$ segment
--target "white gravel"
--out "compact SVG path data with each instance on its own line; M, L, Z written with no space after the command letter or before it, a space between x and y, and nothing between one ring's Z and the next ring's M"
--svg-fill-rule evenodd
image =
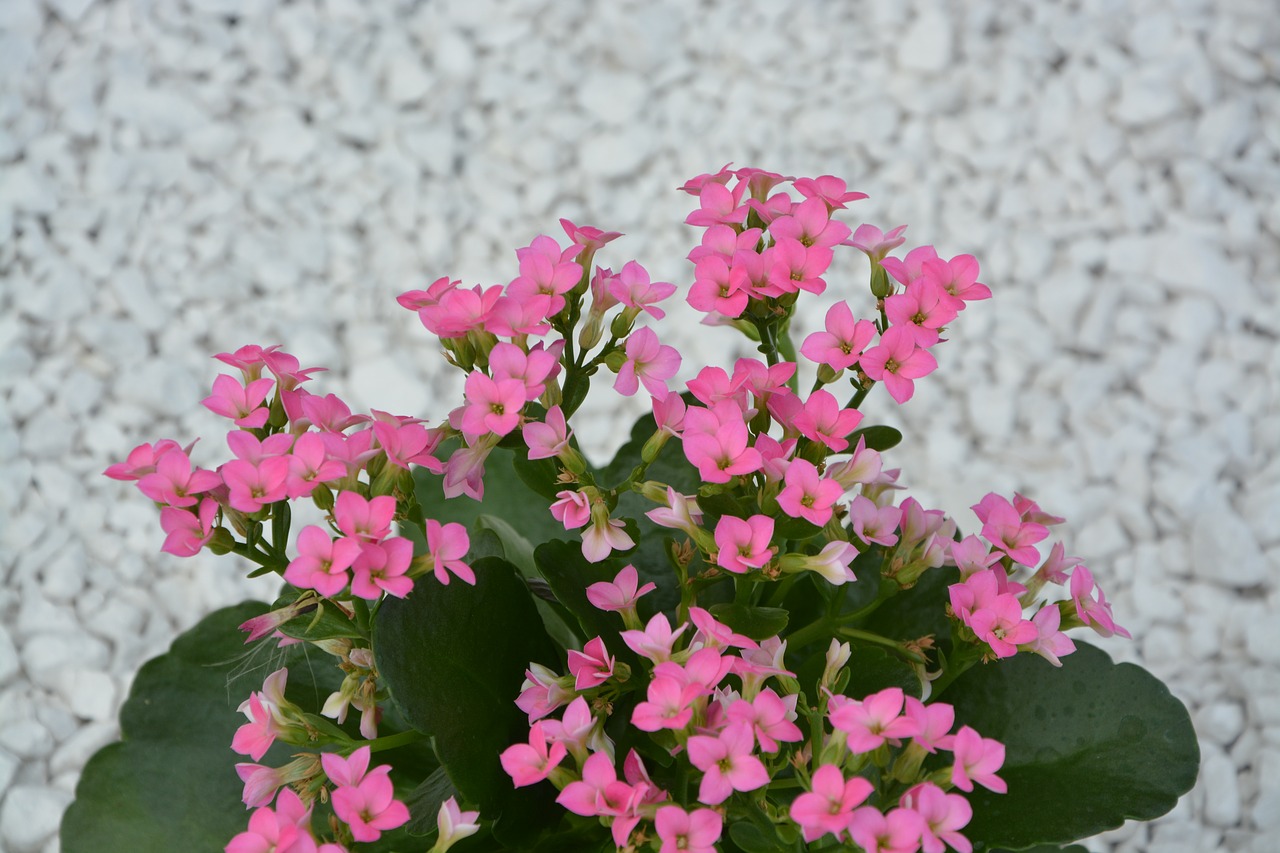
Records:
M900 413L879 401L871 411L911 429L896 457L922 499L961 514L987 490L1024 490L1070 520L1071 551L1087 558L1136 640L1106 644L1117 657L1144 661L1191 706L1204 749L1203 783L1166 818L1094 839L1096 851L1273 851L1280 822L1280 413L1276 404L1280 361L1280 19L1271 0L732 2L357 2L353 0L0 0L0 588L0 850L56 851L56 823L87 757L114 734L114 715L138 666L213 607L271 590L242 580L232 560L167 558L153 508L129 488L98 475L141 440L218 436L219 423L198 405L217 370L209 355L248 343L281 343L304 361L336 368L320 381L359 403L439 419L459 385L414 317L393 296L445 274L491 284L513 276L513 248L557 228L559 215L628 233L601 258L615 267L635 256L658 278L688 282L685 178L732 161L800 175L839 174L873 197L855 206L849 224L910 225L909 239L976 255L997 298L967 311L933 376ZM633 411L600 398L588 439L602 452ZM687 326L674 338L689 352L722 361L732 338ZM803 319L812 329L825 306L812 303Z

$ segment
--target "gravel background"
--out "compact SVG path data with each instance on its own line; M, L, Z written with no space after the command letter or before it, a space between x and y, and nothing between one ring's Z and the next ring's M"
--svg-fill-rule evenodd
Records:
M960 514L987 491L1021 489L1068 519L1068 551L1086 557L1135 641L1105 644L1117 657L1143 661L1192 707L1204 754L1201 785L1164 819L1094 839L1096 851L1273 851L1280 822L1280 415L1276 405L1280 358L1280 19L1271 0L875 2L325 2L0 0L0 605L0 850L56 851L56 827L87 756L116 735L114 716L137 668L213 607L273 590L246 582L234 561L159 555L162 534L147 500L98 473L144 439L208 437L196 461L215 459L221 425L197 404L218 370L209 355L248 343L280 343L307 363L333 367L320 384L361 404L440 419L460 386L413 315L395 306L394 295L445 274L473 283L507 282L515 273L514 247L557 229L559 215L628 233L600 258L615 268L635 256L658 278L688 283L694 231L680 224L692 201L672 188L729 160L798 175L839 174L870 195L845 221L909 226L910 241L977 255L996 299L971 307L939 353L942 367L901 411L874 394L867 413L910 430L892 459L923 501ZM664 331L693 364L747 352L730 334L689 325ZM581 433L603 455L635 411L599 394ZM819 326L826 302L814 300L800 320L803 332Z

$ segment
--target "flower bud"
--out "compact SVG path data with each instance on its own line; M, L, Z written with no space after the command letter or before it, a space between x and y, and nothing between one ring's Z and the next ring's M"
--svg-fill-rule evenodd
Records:
M223 527L220 526L214 529L212 536L205 546L215 554L220 556L231 552L234 548L236 544L235 538L231 532Z
M335 497L332 491L326 484L321 483L316 485L311 494L312 499L316 506L323 512L328 513L333 510L335 503Z
M634 319L633 317L628 317L626 311L615 316L611 324L610 332L613 337L620 339L625 338L631 331Z

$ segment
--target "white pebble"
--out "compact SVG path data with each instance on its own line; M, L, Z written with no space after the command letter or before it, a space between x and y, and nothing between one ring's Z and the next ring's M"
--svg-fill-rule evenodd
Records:
M58 829L62 814L73 799L70 793L46 788L22 785L13 787L8 793L0 810L0 840L4 841L4 848L11 853L35 853Z

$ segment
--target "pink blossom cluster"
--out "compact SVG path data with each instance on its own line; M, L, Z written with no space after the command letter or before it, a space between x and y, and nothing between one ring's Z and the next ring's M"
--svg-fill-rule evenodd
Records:
M948 588L952 613L987 647L992 658L1007 658L1022 650L1038 654L1057 667L1061 656L1075 651L1075 642L1062 631L1086 624L1103 637L1130 634L1115 622L1107 599L1079 558L1067 557L1062 543L1055 543L1042 563L1036 544L1049 537L1048 527L1064 520L1044 512L1034 501L1016 494L1012 502L992 492L972 508L982 524L981 533L950 544L950 559L960 569L962 580ZM1048 584L1069 585L1070 598L1060 603L1038 601L1038 593ZM1033 611L1029 619L1024 614L1029 606Z
M689 621L673 629L665 614L655 614L644 627L619 631L620 640L646 662L645 700L635 703L628 721L633 728L653 736L697 778L696 806L691 812L652 777L635 749L627 752L619 778L613 742L604 726L614 700L636 674L620 672L601 637L594 638L580 651L569 650L566 676L532 663L516 703L530 718L529 740L506 748L500 763L518 788L550 780L560 791L557 801L571 813L601 819L620 848L643 841L642 822L651 821L663 849L712 848L724 828L721 806L736 792L758 792L783 772L796 771L809 778L808 791L796 797L789 812L808 842L827 834L851 839L868 851L941 851L945 843L966 853L972 848L960 832L973 814L966 799L947 790L972 791L975 783L1001 793L1006 785L996 774L1004 760L1004 746L965 726L953 734L954 710L944 703L927 704L892 687L858 700L825 692L822 735L815 748L798 724L799 686L785 666L786 642L775 636L758 643L734 631L699 606L689 608ZM627 566L612 581L593 584L590 598L598 608L627 616L641 596L634 567ZM877 767L876 779L910 787L890 804L862 770ZM825 680L835 682L850 650L833 643ZM924 756L941 751L954 753L949 767L926 774L921 768ZM817 765L810 776L805 768L811 760Z

